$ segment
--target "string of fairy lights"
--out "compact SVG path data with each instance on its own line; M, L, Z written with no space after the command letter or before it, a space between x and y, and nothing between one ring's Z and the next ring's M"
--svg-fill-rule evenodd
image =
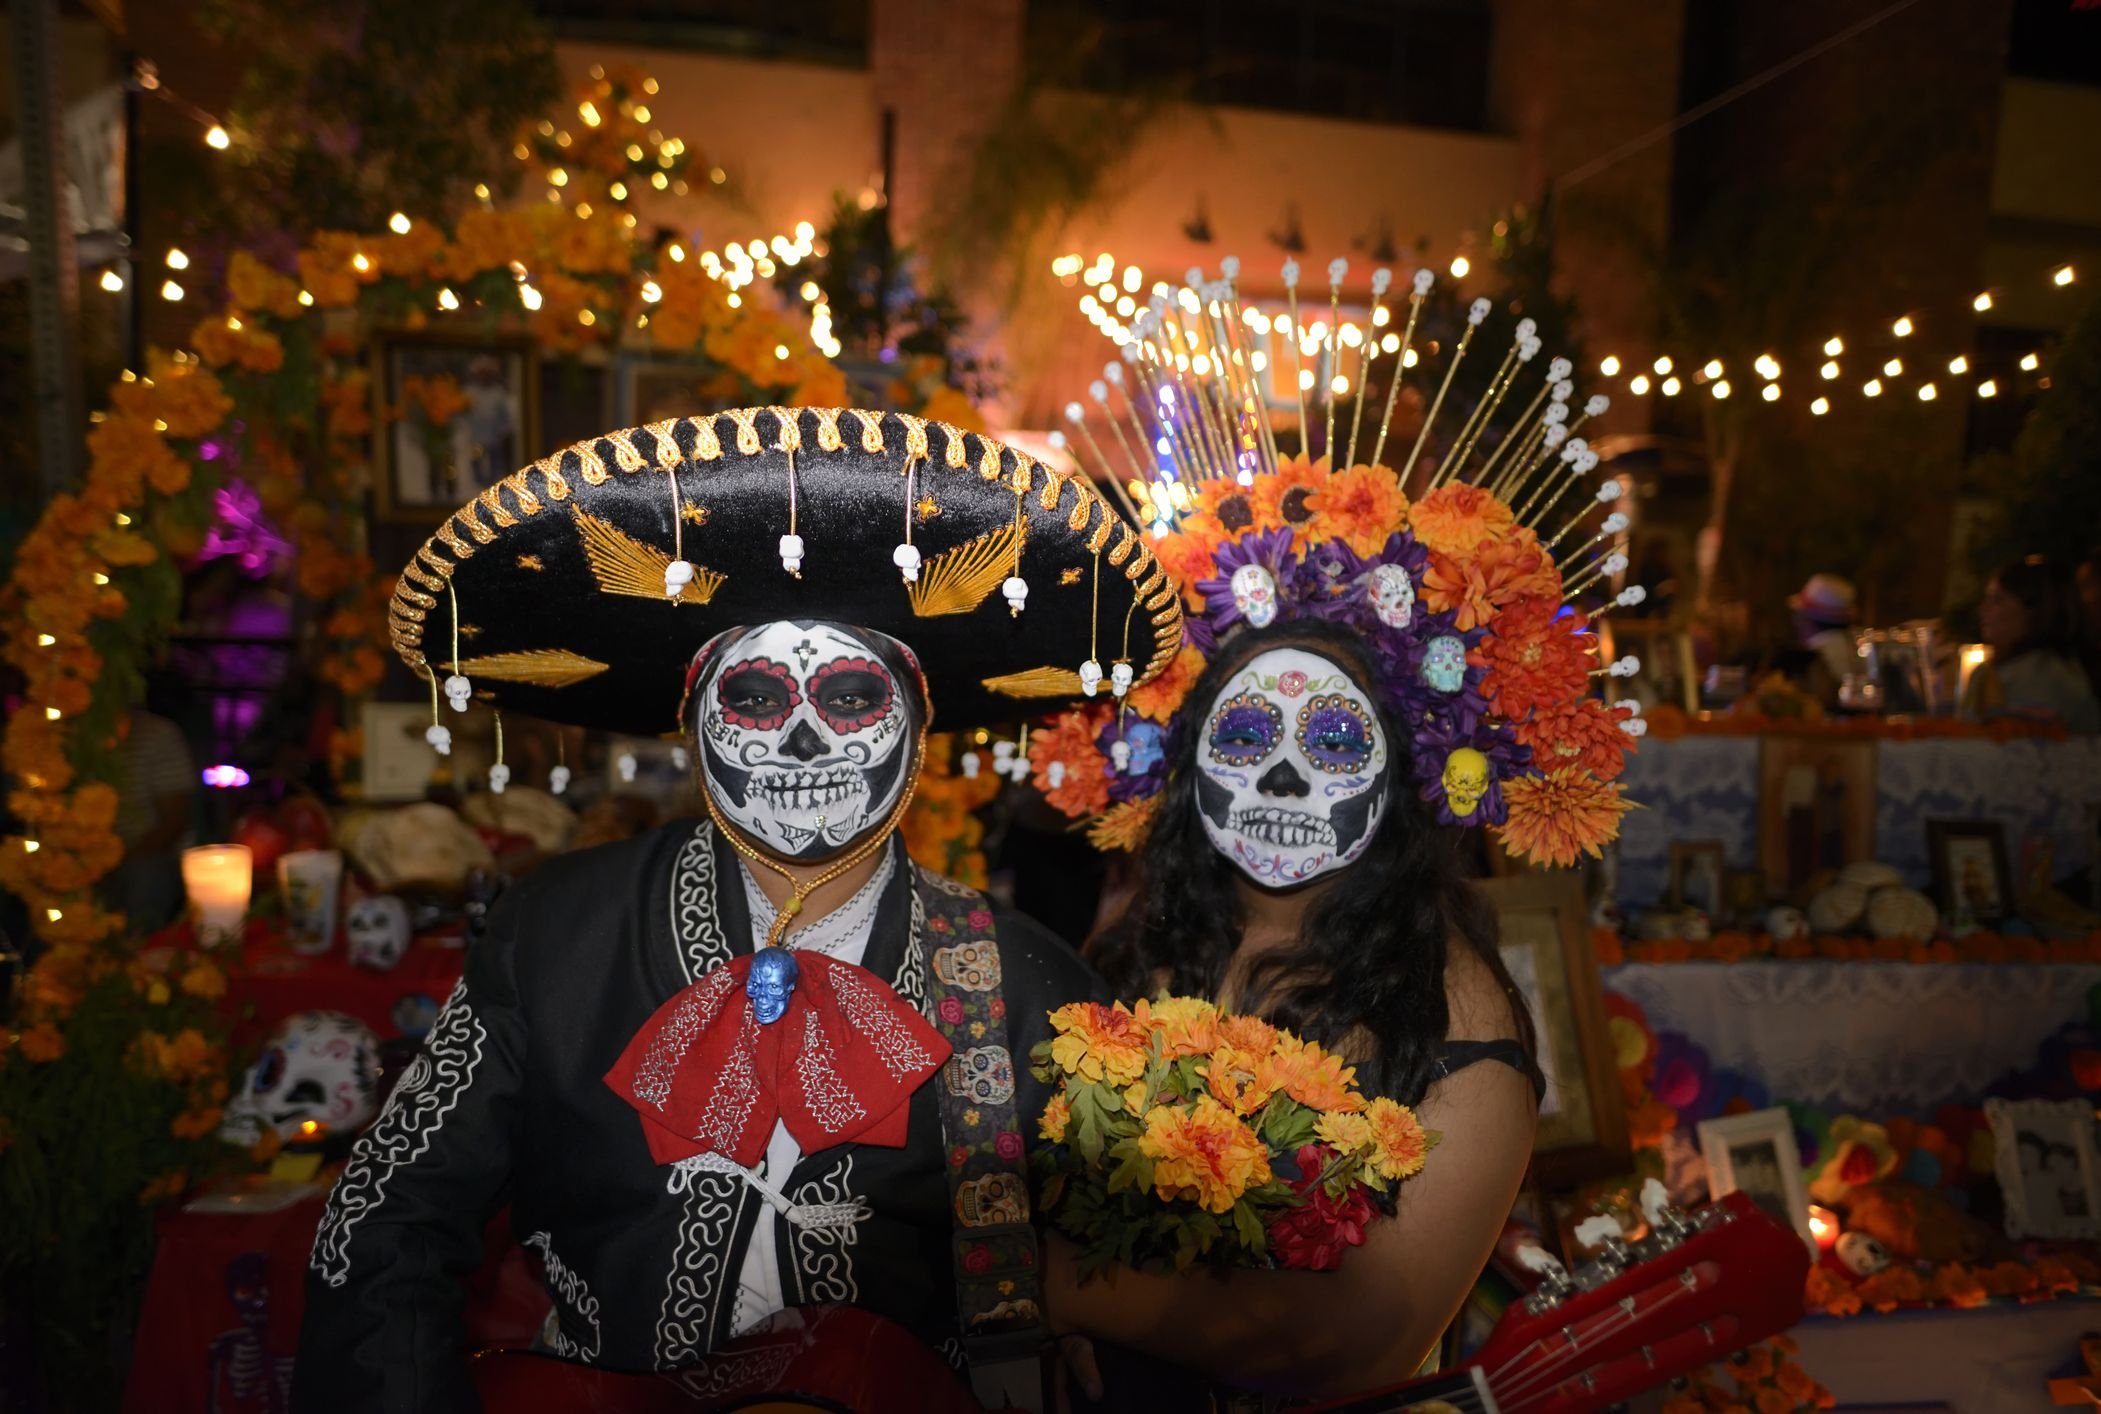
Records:
M1862 357L1878 336L1832 333L1802 365L1813 382L1808 410L1820 418L1833 410L1835 397L1849 391L1868 401L1908 392L1928 404L1964 388L1979 399L1992 399L2007 391L2010 376L2031 375L2039 388L2050 386L2041 348L2027 349L2010 372L1981 368L1971 352L1925 355L1903 341L1921 338L1924 313L1898 313L1886 322L1890 346L1848 377L1847 357ZM1313 391L1322 380L1336 397L1348 395L1351 383L1335 353L1377 338L1379 350L1392 354L1401 341L1389 330L1390 310L1374 307L1368 320L1340 319L1334 331L1316 308L1295 325L1291 313L1245 301L1241 319L1252 336L1250 362L1258 374L1270 368L1272 337L1296 357L1298 391ZM1085 287L1076 301L1083 315L1119 347L1137 338L1133 325L1150 308L1196 314L1200 301L1195 289L1153 279L1137 264L1119 264L1110 252L1100 252L1090 264L1074 252L1053 259L1050 272L1068 288ZM1727 360L1660 354L1643 366L1609 352L1596 364L1596 374L1612 382L1612 391L1638 397L1672 398L1698 392L1724 402L1740 392ZM1788 395L1787 369L1777 354L1765 351L1751 361L1744 384L1761 403L1779 403ZM2046 290L2064 291L2078 284L2078 273L2069 261L2045 267L2039 278ZM1970 317L1988 313L2007 291L1986 289L1967 301ZM1453 258L1447 272L1454 281L1464 280L1472 268L1464 255ZM1281 402L1292 401L1290 385L1279 391L1272 377L1271 394ZM1200 348L1193 360L1207 359L1214 351ZM1412 348L1403 363L1414 365Z

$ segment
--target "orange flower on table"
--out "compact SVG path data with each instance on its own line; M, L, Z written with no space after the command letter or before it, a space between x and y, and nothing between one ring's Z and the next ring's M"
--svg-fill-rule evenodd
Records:
M1154 1188L1163 1201L1193 1200L1210 1213L1228 1213L1246 1189L1268 1182L1271 1176L1267 1146L1245 1123L1208 1095L1199 1095L1189 1107L1163 1105L1146 1113L1146 1131L1140 1138L1141 1153L1154 1160Z
M55 1062L63 1057L66 1051L66 1041L59 1029L50 1021L38 1021L21 1033L17 1045L26 1059L41 1063Z
M185 970L180 980L180 987L184 993L210 1001L215 1001L224 996L227 990L227 981L225 975L218 967L208 960L198 960Z
M175 1116L170 1125L170 1133L177 1139L192 1140L203 1138L217 1129L223 1116L223 1111L218 1105L205 1108L189 1110Z
M1628 714L1586 696L1570 700L1536 703L1531 715L1515 725L1516 740L1533 750L1535 764L1544 770L1564 766L1580 768L1602 780L1615 780L1624 770L1626 756L1636 751L1637 741L1620 728Z
M1250 490L1258 524L1290 526L1294 534L1294 547L1302 553L1316 537L1315 500L1327 487L1331 475L1324 462L1313 462L1301 455L1282 459L1277 471L1257 476Z
M1582 855L1600 858L1602 846L1617 835L1621 816L1634 806L1617 783L1602 782L1582 771L1564 767L1543 776L1516 778L1501 785L1508 818L1497 830L1500 841L1512 852L1537 863L1569 867Z
M1258 1067L1257 1075L1274 1089L1280 1089L1302 1104L1318 1110L1355 1111L1365 1107L1364 1097L1354 1089L1355 1068L1344 1064L1340 1057L1326 1052L1319 1044L1283 1033Z
M1168 724L1203 671L1205 659L1195 648L1185 644L1156 678L1131 689L1126 700L1132 711L1149 720L1162 725Z
M1211 1095L1237 1115L1248 1115L1266 1105L1280 1086L1280 1077L1263 1067L1266 1057L1261 1053L1241 1050L1229 1044L1222 1044L1214 1051L1201 1069Z
M1858 1314L1862 1307L1861 1298L1851 1283L1829 1268L1820 1265L1810 1268L1804 1294L1805 1305L1813 1310L1821 1310L1836 1316L1849 1316Z
M1107 706L1075 708L1059 715L1049 727L1032 735L1028 755L1034 778L1048 802L1071 817L1087 816L1107 807L1109 800L1106 767L1094 741L1112 712ZM1062 763L1062 779L1055 785L1050 782L1051 764Z
M1499 538L1514 524L1512 508L1479 487L1460 482L1439 487L1416 502L1408 520L1415 538L1433 552L1449 556L1468 556L1484 541Z
M1161 1042L1162 1054L1169 1060L1210 1053L1218 1043L1218 1012L1213 1003L1194 997L1171 997L1155 1001L1140 1000L1136 1014L1146 1022L1153 1036Z
M1392 534L1408 526L1409 504L1393 471L1382 466L1357 465L1331 474L1326 486L1308 499L1315 516L1313 534L1318 539L1340 538L1359 554L1369 556L1378 553Z
M1054 1031L1051 1052L1053 1061L1066 1072L1089 1081L1105 1081L1122 1088L1140 1077L1149 1059L1147 1029L1122 1003L1076 1002L1056 1009L1049 1018Z
M1038 1120L1039 1137L1052 1143L1063 1142L1070 1121L1071 1111L1070 1104L1063 1095L1052 1096Z
M1493 618L1488 635L1468 655L1471 662L1486 669L1481 692L1507 719L1522 720L1534 707L1562 707L1580 699L1585 691L1597 641L1591 633L1570 631L1578 625L1556 618L1559 604L1529 595L1512 602ZM1567 724L1581 730L1581 719ZM1613 735L1625 737L1612 725Z
M1134 852L1143 843L1160 803L1158 794L1111 806L1095 818L1088 828L1088 840L1098 850L1119 850Z
M1372 1101L1364 1112L1374 1140L1372 1167L1381 1177L1400 1181L1410 1177L1422 1170L1430 1143L1411 1109L1387 1098L1381 1097Z
M1553 600L1560 598L1560 580L1552 564L1527 531L1503 540L1484 542L1473 554L1458 557L1432 552L1423 582L1424 598L1434 612L1453 612L1460 631L1488 624L1502 607L1528 595Z

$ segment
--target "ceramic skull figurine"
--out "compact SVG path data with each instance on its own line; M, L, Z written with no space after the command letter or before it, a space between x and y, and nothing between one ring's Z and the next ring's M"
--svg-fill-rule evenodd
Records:
M1863 1232L1845 1232L1838 1238L1834 1251L1839 1262L1858 1279L1871 1276L1889 1267L1892 1259L1888 1249L1875 1237Z
M1379 565L1372 570L1369 578L1368 591L1374 614L1382 624L1394 628L1407 628L1412 621L1416 596L1413 582L1405 569L1397 565Z
M1096 695L1104 676L1102 667L1096 659L1090 658L1081 665L1078 675L1082 691L1089 698Z
M350 907L345 920L349 959L353 965L380 971L391 970L401 961L409 945L411 934L409 911L403 900L391 895L377 895L361 899Z
M786 1010L799 974L799 965L790 948L769 946L760 950L754 957L745 988L756 1018L762 1024L770 1024L780 1019Z
M1466 653L1463 641L1454 635L1440 635L1426 644L1421 665L1421 674L1426 683L1435 690L1446 693L1456 693L1463 686L1466 669Z
M1254 628L1265 628L1275 620L1277 612L1275 580L1270 571L1261 565L1247 564L1236 568L1229 581L1234 604L1244 619Z
M1197 762L1196 795L1207 838L1251 879L1273 888L1291 887L1354 861L1368 843L1387 805L1389 748L1380 716L1366 692L1336 662L1303 648L1278 648L1258 654L1229 678L1208 710Z
M1454 817L1465 821L1474 815L1491 784L1490 762L1484 754L1471 747L1455 748L1448 756L1441 780L1449 810Z
M298 1136L305 1121L315 1121L331 1133L352 1134L369 1122L379 1108L380 1057L377 1037L363 1022L337 1011L297 1012L280 1026L228 1104L220 1133L231 1142L253 1144L269 1129L286 1139Z

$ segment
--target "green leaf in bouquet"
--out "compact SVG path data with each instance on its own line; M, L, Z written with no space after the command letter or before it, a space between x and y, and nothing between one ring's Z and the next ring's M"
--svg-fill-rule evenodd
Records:
M1141 1142L1135 1136L1118 1140L1109 1150L1109 1157L1115 1165L1108 1176L1107 1191L1112 1194L1130 1190L1142 1192L1151 1190L1154 1174L1154 1161L1143 1153Z
M1235 1203L1231 1211L1236 1236L1249 1254L1261 1254L1267 1250L1266 1232L1261 1219L1251 1204L1245 1198Z

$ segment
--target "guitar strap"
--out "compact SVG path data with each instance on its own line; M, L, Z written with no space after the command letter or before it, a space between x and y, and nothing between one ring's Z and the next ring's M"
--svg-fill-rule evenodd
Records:
M1032 1224L1024 1142L1015 1106L1017 1061L1011 1050L993 912L983 895L967 890L951 893L915 877L925 915L926 945L930 948L929 1017L952 1047L952 1056L934 1080L945 1143L953 1225L952 1250L963 1348L974 1391L987 1408L1043 1409L1043 1357L1048 1341L1042 1325L1037 1234Z

